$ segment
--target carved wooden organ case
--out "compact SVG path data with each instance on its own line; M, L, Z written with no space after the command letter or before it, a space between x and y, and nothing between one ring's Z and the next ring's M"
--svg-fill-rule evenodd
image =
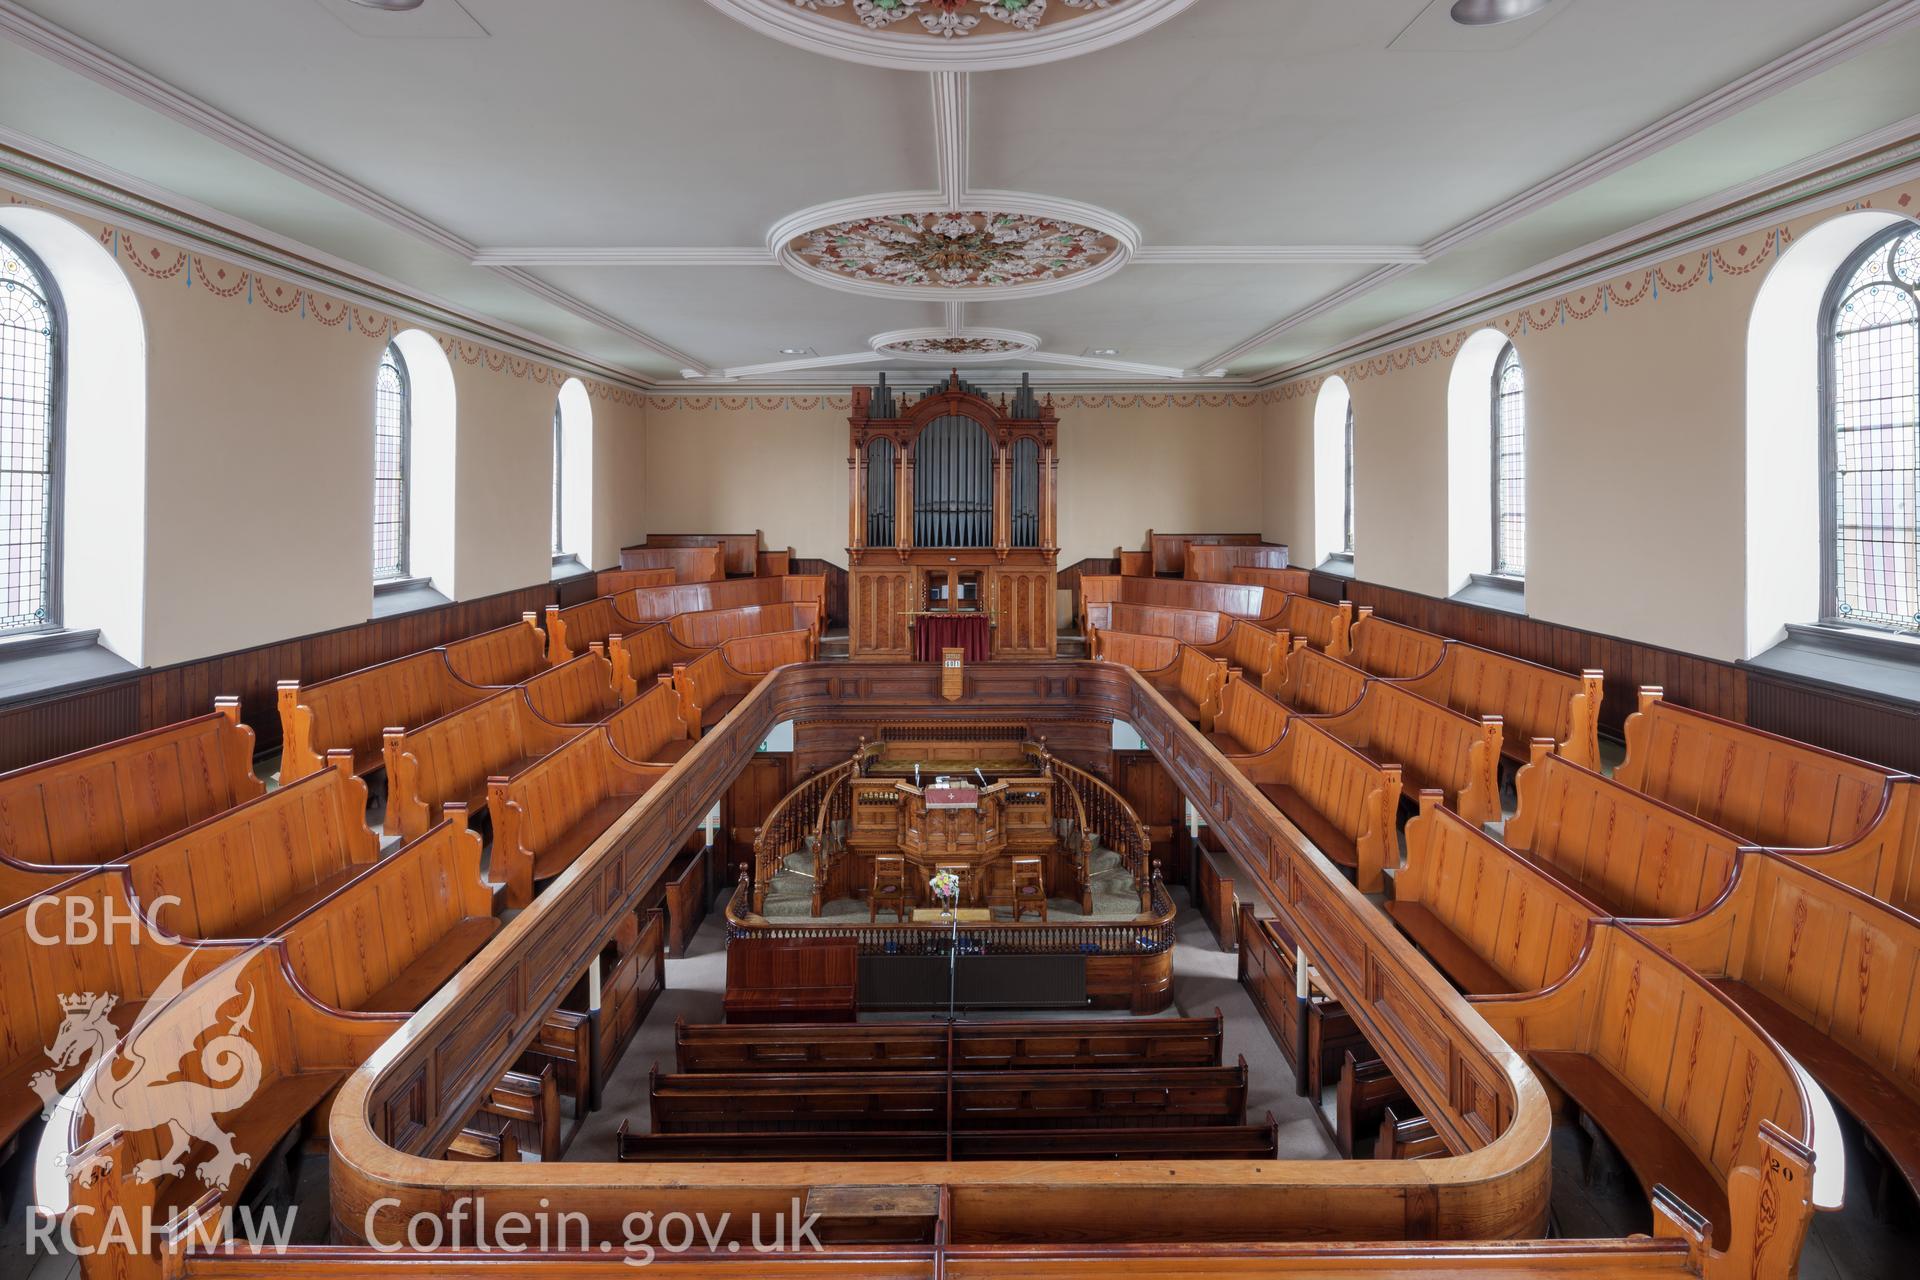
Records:
M903 660L913 655L913 628L940 614L983 614L990 629L992 657L1030 658L1054 655L1056 639L1058 423L1051 403L1038 401L1025 380L1010 404L1003 394L998 404L954 374L915 399L895 394L882 375L877 387L854 387L850 431L849 652L854 659Z

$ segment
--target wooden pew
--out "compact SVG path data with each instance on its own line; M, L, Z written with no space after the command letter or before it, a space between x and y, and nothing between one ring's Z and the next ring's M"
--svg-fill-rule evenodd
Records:
M1207 924L1221 950L1230 953L1238 949L1236 930L1239 905L1228 855L1211 849L1201 848L1194 851L1191 893L1193 905Z
M1399 764L1408 785L1418 788L1437 787L1446 793L1448 803L1467 820L1478 822L1498 821L1502 815L1497 777L1503 727L1498 716L1468 717L1385 680L1369 680L1357 704L1345 712L1315 718L1317 725L1381 763Z
M517 1059L515 1070L538 1077L543 1069L550 1067L563 1099L571 1102L574 1122L565 1139L569 1144L594 1106L594 1049L593 1018L591 1014L564 1008L555 1008L546 1013L534 1044ZM625 1048L623 1043L614 1054L614 1061Z
M561 1159L572 1134L563 1124L557 1078L551 1066L546 1066L534 1073L511 1071L500 1077L488 1094L477 1114L500 1123L519 1149L535 1152L542 1162L553 1162Z
M1114 557L1119 566L1118 571L1119 576L1136 577L1153 577L1152 556L1151 551L1135 551L1116 547Z
M650 1076L651 1119L655 1132L857 1132L863 1129L974 1129L1128 1127L1155 1125L1239 1125L1244 1117L1247 1086L1245 1060L1234 1066L964 1071L678 1073Z
M675 665L671 685L679 697L681 718L693 738L724 718L768 672L789 664L812 661L816 653L817 635L808 629L741 637L727 641L690 662Z
M457 678L469 684L482 687L502 687L518 685L549 666L545 636L538 624L538 615L529 612L517 623L444 645L448 666Z
M1705 911L1686 920L1636 922L1639 936L1677 959L1735 1003L1817 1079L1840 1106L1856 1118L1915 1194L1920 1194L1920 1078L1915 1071L1914 1044L1920 1029L1920 921L1801 863L1774 853L1743 851L1729 891Z
M1345 660L1350 651L1353 608L1351 602L1327 602L1316 600L1303 593L1279 593L1276 588L1268 587L1269 597L1277 597L1278 606L1261 620L1262 625L1289 632L1296 645L1303 639L1314 648L1334 658ZM1235 581L1240 581L1244 576L1265 571L1234 570Z
M618 606L623 616L637 622L665 621L682 613L770 604L814 602L826 612L826 578L824 574L804 574L779 577L743 579L639 588L618 593Z
M1353 709L1364 693L1368 678L1365 672L1309 646L1305 639L1298 639L1281 666L1270 690L1276 700L1294 714L1333 715Z
M1234 619L1219 611L1116 602L1089 606L1089 633L1094 629L1171 638L1191 645L1214 644L1223 639Z
M1751 843L1777 849L1910 914L1920 915L1920 783L1908 775L1668 703L1657 688L1642 688L1636 713L1625 722L1627 754L1613 779L1705 820Z
M776 632L808 630L818 638L822 623L822 610L818 603L809 601L745 606L678 614L667 622L673 636L684 645L698 649L713 649L728 640Z
M660 905L665 915L667 927L664 945L667 952L677 958L685 953L700 923L706 917L712 896L709 887L709 860L713 849L703 842L703 834L696 831L691 848L683 848L675 857L662 879Z
M343 1080L406 1022L403 1015L350 1014L324 1009L301 990L277 944L249 946L165 1003L123 1041L119 1056L131 1069L90 1073L50 1123L48 1142L76 1175L67 1185L72 1236L82 1255L104 1266L98 1273L138 1280L160 1280L161 1266L137 1223L165 1224L178 1212L201 1219L239 1201L250 1176L314 1114L314 1129L323 1127L328 1099ZM129 1223L136 1242L129 1248L122 1226L116 1239L115 1222Z
M1503 832L1510 847L1611 916L1686 917L1706 908L1724 892L1732 877L1740 839L1654 798L1621 785L1554 752L1550 739L1533 743L1533 760L1517 776L1519 806Z
M1381 1122L1390 1109L1411 1107L1411 1101L1384 1062L1374 1058L1361 1060L1350 1050L1344 1053L1336 1090L1335 1145L1344 1159L1353 1159L1360 1154L1360 1139L1375 1137L1381 1130Z
M252 770L254 735L240 720L239 699L222 696L211 713L101 746L0 775L0 855L26 868L45 868L52 873L114 861L132 851L263 794L265 787ZM19 899L0 896L0 907Z
M953 1132L902 1130L844 1132L632 1133L624 1125L616 1137L616 1158L621 1161L656 1162L783 1160L843 1161L848 1160L1113 1160L1272 1159L1277 1151L1277 1126L1269 1112L1265 1125L1239 1125L964 1130Z
M630 694L622 691L617 682L614 667L601 647L596 644L585 653L551 668L523 684L519 691L535 714L552 725L579 727L599 722L637 696L637 690Z
M951 1050L953 1069L966 1071L1172 1066L1218 1066L1221 1061L1224 1021L1218 1010L1213 1016L1131 1020L994 1021L957 1023L950 1029L943 1024L690 1024L675 1020L675 1066L678 1073L719 1072L890 1071L947 1069Z
M1362 892L1380 892L1384 887L1384 868L1397 863L1397 813L1403 785L1402 766L1378 761L1333 734L1319 718L1293 717L1276 743L1267 750L1235 762L1260 791L1325 857L1352 871Z
M1210 729L1205 724L1201 726L1210 741L1238 765L1245 758L1259 755L1270 750L1278 743L1290 718L1289 711L1273 698L1259 691L1251 682L1241 679L1230 679L1223 686L1219 700L1220 708Z
M1395 679L1424 697L1470 715L1500 714L1505 728L1505 755L1523 763L1527 758L1526 744L1534 738L1552 738L1561 754L1590 769L1599 769L1598 726L1605 674L1594 668L1571 674L1461 642L1444 639L1373 617L1371 608L1362 608L1352 630L1354 665L1385 678ZM1423 669L1405 670L1421 657L1437 649L1437 658ZM1381 669L1377 670L1363 659L1372 659Z
M413 1013L499 932L496 892L481 875L481 843L468 828L464 808L449 804L445 819L361 872L353 880L285 925L283 943L292 972L309 996L338 1011Z
M1188 550L1194 546L1264 546L1264 538L1258 533L1163 533L1147 530L1147 546L1153 575L1179 577L1186 576Z
M417 726L487 695L490 691L456 677L444 649L430 649L303 687L297 680L281 680L276 688L283 735L280 778L284 784L322 769L330 751L351 751L354 773L365 774L381 766L383 735L388 726Z
M554 724L537 715L523 690L511 687L413 729L390 728L385 735L384 754L388 786L384 823L385 833L414 839L440 820L446 806L457 804L474 811L486 811L489 777L513 775L575 736L579 728Z
M649 623L623 615L619 607L619 597L602 595L591 600L565 608L549 604L546 611L548 654L550 662L557 665L588 652L595 645L608 647L612 638L643 629Z
M1274 631L1237 617L1232 620L1225 634L1218 641L1196 645L1205 654L1220 659L1255 683L1265 692L1274 692L1281 679L1284 660L1292 641L1285 631Z
M627 570L668 568L674 570L676 582L701 582L723 580L726 576L724 548L714 545L689 547L624 547L621 552L620 569Z
M1212 731L1227 673L1225 661L1208 656L1197 648L1166 637L1107 631L1096 627L1089 636L1089 656L1096 661L1109 661L1133 666L1187 719L1198 724L1204 733ZM1141 668L1139 662L1152 662L1171 651L1172 660Z
M1751 1275L1791 1274L1814 1208L1837 1208L1844 1179L1844 1158L1836 1122L1824 1094L1776 1042L1709 982L1618 922L1595 921L1587 947L1572 971L1552 988L1520 995L1475 997L1474 1006L1564 1098L1599 1125L1649 1192L1661 1185L1710 1223L1719 1249L1751 1248ZM1753 1221L1762 1204L1760 1240L1733 1240L1732 1223Z
M1328 1080L1336 1080L1345 1055L1350 1052L1375 1056L1349 1014L1338 1002L1310 981L1305 1043L1301 1043L1296 994L1295 945L1280 919L1257 917L1251 903L1242 903L1237 934L1241 941L1239 979L1290 1064L1297 1067L1303 1054L1307 1060L1308 1096L1319 1099Z
M1232 569L1241 567L1282 570L1289 566L1288 549L1285 545L1190 545L1186 549L1183 576L1189 580L1227 582Z
M148 916L159 928L178 936L212 939L250 939L271 936L315 904L325 901L380 858L379 836L365 825L366 786L352 774L350 754L340 750L329 754L329 766L127 856L135 899L149 905Z
M1246 586L1262 587L1275 597L1282 595L1311 595L1312 574L1308 569L1297 567L1274 568L1249 565L1240 565L1230 568L1223 580Z
M643 689L664 678L670 680L675 665L692 662L704 653L704 649L685 644L675 637L670 621L644 625L641 629L612 637L606 650L611 663L613 686L622 700L630 701Z
M1412 1160L1438 1158L1450 1154L1428 1119L1416 1114L1402 1119L1391 1105L1382 1112L1380 1131L1374 1146L1373 1158L1391 1160Z
M1125 604L1217 612L1267 625L1283 605L1282 595L1257 586L1110 575L1083 575L1079 581L1079 620L1083 633L1093 625L1108 625L1110 615L1094 613L1102 605Z
M595 592L600 595L620 595L630 590L645 587L672 586L677 580L677 575L671 567L661 569L611 570L599 571L595 576Z
M645 549L706 547L713 546L721 548L724 574L729 577L756 577L757 558L764 536L758 531L742 534L647 534L640 546Z
M1452 980L1469 994L1507 994L1550 987L1572 970L1586 944L1588 921L1605 913L1481 829L1443 806L1441 793L1430 789L1420 792L1418 814L1406 826L1407 861L1394 878L1388 912L1402 931Z
M488 803L494 827L489 879L505 888L508 907L523 907L532 901L536 885L560 874L664 775L689 747L673 689L657 685L617 713L512 775L488 779Z

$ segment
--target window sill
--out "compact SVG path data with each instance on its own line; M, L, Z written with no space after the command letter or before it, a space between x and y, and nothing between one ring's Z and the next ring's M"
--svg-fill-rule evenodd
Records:
M450 599L433 587L430 580L415 578L376 583L370 619L381 619L415 612L452 603Z
M1332 553L1314 571L1325 575L1349 579L1355 578L1354 557L1349 553Z
M1453 601L1500 611L1519 616L1526 616L1524 579L1484 574L1474 574L1466 586L1448 598Z
M567 554L553 558L550 580L557 582L584 575L591 572L575 555Z
M0 704L45 696L75 686L134 672L139 669L100 644L98 630L53 630L0 639Z
M1739 664L1755 672L1901 702L1920 708L1920 639L1836 625L1788 625L1786 638L1764 652Z

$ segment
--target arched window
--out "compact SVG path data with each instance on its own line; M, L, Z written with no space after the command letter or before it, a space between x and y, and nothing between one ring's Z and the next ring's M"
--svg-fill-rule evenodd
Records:
M1496 361L1492 383L1492 455L1493 573L1514 578L1524 577L1526 536L1525 377L1516 349L1509 342Z
M396 345L387 345L376 374L375 415L375 489L373 559L374 581L387 581L409 577L409 517L411 469L411 387L405 360Z
M561 406L556 399L552 424L552 554L559 556L566 554L566 550L562 516L564 484L563 472L564 456L564 426Z
M1354 418L1352 400L1348 398L1344 420L1344 458L1345 480L1344 529L1343 551L1350 556L1354 553L1354 508L1355 486L1354 447Z
M5 541L0 547L0 633L38 630L59 626L58 544L61 447L59 402L61 337L58 306L49 275L19 243L0 234L0 535Z
M1870 242L1839 271L1824 315L1827 354L1822 501L1825 535L1824 610L1828 618L1854 625L1906 631L1920 629L1920 536L1916 524L1916 489L1920 484L1920 232L1907 223Z

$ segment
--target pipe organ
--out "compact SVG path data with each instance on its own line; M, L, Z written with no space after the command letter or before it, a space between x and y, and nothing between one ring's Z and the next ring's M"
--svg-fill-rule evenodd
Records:
M1025 378L1016 396L996 402L955 374L915 398L895 393L882 374L876 387L854 387L850 431L849 611L851 656L857 659L939 658L931 642L963 644L976 657L1029 658L1054 655L1056 631L1058 423L1051 404L1035 397Z

